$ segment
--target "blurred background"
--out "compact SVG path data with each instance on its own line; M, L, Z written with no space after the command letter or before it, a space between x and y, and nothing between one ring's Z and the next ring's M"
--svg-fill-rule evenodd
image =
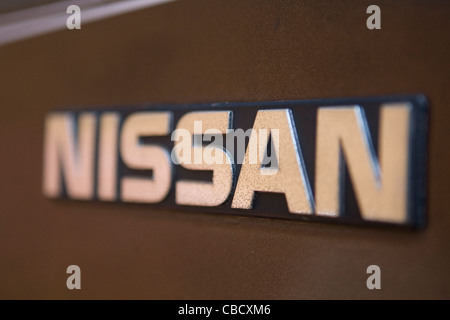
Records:
M450 1L376 1L381 10L381 30L369 30L366 26L368 1L211 0L147 1L35 1L0 1L0 298L5 299L439 299L450 299L450 220L448 198L450 173L449 122L450 89ZM155 209L147 206L45 199L42 193L42 150L44 117L50 111L61 107L76 108L93 107L97 109L146 103L189 104L204 102L286 100L412 94L426 94L430 105L428 173L427 227L423 230L404 230L263 219ZM381 290L368 290L366 268L373 263L381 268ZM81 267L81 290L68 290L66 269L70 264ZM81 29L69 30L66 25L68 5L78 5L81 10Z

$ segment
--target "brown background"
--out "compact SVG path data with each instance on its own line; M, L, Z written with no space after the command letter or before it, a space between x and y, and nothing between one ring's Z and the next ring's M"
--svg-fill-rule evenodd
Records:
M223 299L384 298L450 298L450 220L448 204L450 169L449 128L450 80L450 1L377 1L382 13L382 30L366 29L366 9L370 2L355 1L180 1L85 25L79 30L66 30L0 47L0 298L161 298ZM181 103L349 97L423 92L429 98L431 115L429 143L428 227L422 231L413 231L269 220L187 212L160 211L144 206L48 200L41 193L43 119L48 111L59 106L106 106L146 102ZM66 267L72 264L80 265L82 273L82 291L66 289ZM382 289L371 291L366 288L366 267L372 264L380 265L382 272Z

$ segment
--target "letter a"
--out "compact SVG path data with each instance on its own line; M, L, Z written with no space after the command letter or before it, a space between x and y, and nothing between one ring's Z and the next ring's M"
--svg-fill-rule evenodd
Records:
M371 30L374 29L381 29L381 12L380 8L376 5L371 5L367 8L366 12L367 14L371 14L368 18L366 22L366 24L367 28Z
M66 282L67 288L71 290L76 289L81 289L81 271L78 265L72 265L68 267L66 273L72 275L68 277L68 278Z
M79 6L75 5L71 5L67 7L66 13L72 13L72 15L68 17L66 24L68 29L70 30L75 29L81 29L81 11Z
M376 289L381 289L381 271L379 266L376 265L372 265L368 267L366 273L372 275L368 277L368 278L366 282L367 288L371 290Z

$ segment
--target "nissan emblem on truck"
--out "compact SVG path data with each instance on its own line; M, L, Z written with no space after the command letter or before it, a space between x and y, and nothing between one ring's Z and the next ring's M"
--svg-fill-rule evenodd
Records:
M425 226L427 102L423 95L293 101L220 103L189 105L147 105L119 108L56 110L46 115L43 157L43 191L46 197L147 204L162 208L292 220L305 220L357 224L394 225L419 228Z

